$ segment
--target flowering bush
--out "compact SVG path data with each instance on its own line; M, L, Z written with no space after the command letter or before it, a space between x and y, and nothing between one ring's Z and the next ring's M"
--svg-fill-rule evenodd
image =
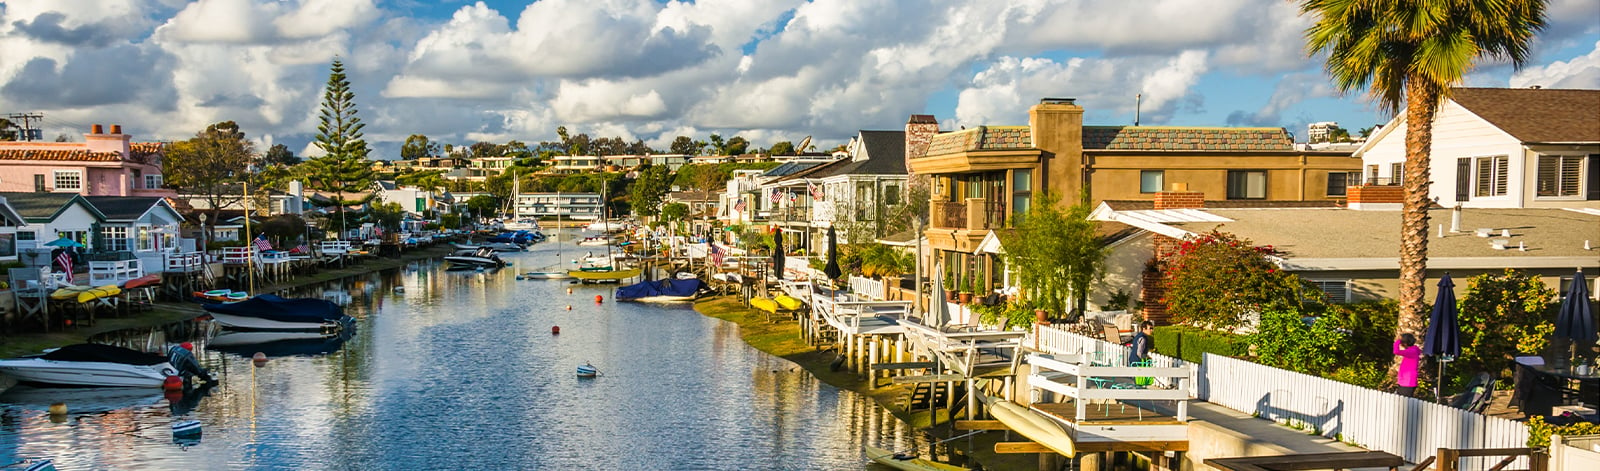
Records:
M1299 311L1302 306L1302 282L1298 276L1281 271L1266 257L1276 252L1271 246L1256 247L1247 240L1222 232L1215 231L1187 239L1162 256L1165 288L1164 300L1169 314L1182 323L1215 329L1232 329L1245 324L1251 314L1275 309Z
M1465 372L1488 371L1505 378L1516 354L1537 354L1545 348L1554 329L1555 292L1544 284L1538 277L1508 269L1499 274L1484 274L1472 277L1468 281L1466 290L1458 302L1462 352L1460 364L1470 367L1460 370Z

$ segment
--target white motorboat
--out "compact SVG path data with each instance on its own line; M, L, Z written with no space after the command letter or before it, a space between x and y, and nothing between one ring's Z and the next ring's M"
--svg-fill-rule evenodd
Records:
M114 346L97 344L74 344L39 355L10 359L0 360L0 372L25 383L68 386L113 387L161 387L168 377L178 375L178 370L169 363L165 357Z
M610 244L610 238L603 236L598 236L594 237L587 237L577 243L580 246L606 246Z
M500 259L494 250L485 246L472 251L462 250L457 251L450 255L443 258L454 266L460 266L490 268L498 268L507 265L504 261Z
M516 243L508 242L487 242L475 248L488 248L496 252L521 252L527 250L524 246Z
M536 219L523 218L503 224L504 230L513 231L521 230L534 231L541 229Z
M586 230L594 232L614 232L626 230L627 225L620 222L615 222L597 221L586 226Z

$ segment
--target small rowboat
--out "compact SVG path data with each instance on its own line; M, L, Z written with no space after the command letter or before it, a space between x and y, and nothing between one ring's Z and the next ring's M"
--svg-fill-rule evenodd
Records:
M171 424L172 432L175 437L192 437L201 435L202 431L202 425L200 421L196 420L177 421Z
M968 468L941 463L906 455L900 454L887 450L870 446L863 446L867 457L875 462L894 469L909 471L964 471Z
M594 378L599 376L599 370L592 365L587 363L578 367L577 368L577 376L580 378Z
M773 298L779 307L785 310L797 310L803 308L803 302L796 298L781 294Z

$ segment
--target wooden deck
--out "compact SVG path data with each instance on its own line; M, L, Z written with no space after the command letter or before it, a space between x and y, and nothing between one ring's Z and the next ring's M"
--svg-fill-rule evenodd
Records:
M1086 404L1086 419L1077 425L1182 425L1183 423L1173 416L1146 409L1130 404L1117 402L1107 403L1091 403ZM1030 405L1033 409L1065 422L1075 423L1076 401L1069 400L1065 402L1053 403L1037 403Z

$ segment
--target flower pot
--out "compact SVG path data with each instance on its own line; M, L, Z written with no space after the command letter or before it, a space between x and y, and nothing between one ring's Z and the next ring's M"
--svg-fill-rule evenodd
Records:
M958 302L958 292L951 290L945 291L946 295L946 302Z
M958 295L958 300L960 304L969 304L972 300L972 293L968 292L960 292Z
M1049 325L1050 323L1047 319L1047 312L1042 309L1036 309L1034 312L1036 316L1036 323L1044 325Z

